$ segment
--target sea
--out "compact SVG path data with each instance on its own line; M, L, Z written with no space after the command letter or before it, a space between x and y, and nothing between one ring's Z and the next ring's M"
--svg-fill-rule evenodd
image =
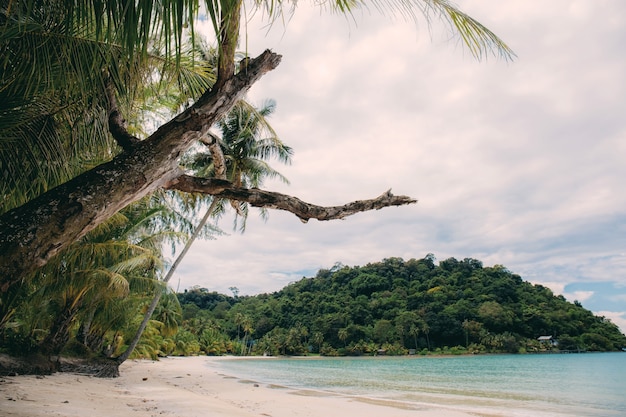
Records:
M323 395L341 395L375 401L406 408L422 408L430 404L481 415L495 415L515 417L561 417L568 416L601 417L626 417L626 352L604 353L445 356L365 357L328 358L324 357L270 358L223 360L217 361L221 370L230 375L278 387L316 391Z

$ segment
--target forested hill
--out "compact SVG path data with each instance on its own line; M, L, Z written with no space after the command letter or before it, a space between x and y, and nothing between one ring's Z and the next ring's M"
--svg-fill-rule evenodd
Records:
M626 345L626 338L614 324L602 317L595 316L577 302L571 303L540 285L532 285L502 266L484 267L480 261L472 259L459 260L451 258L435 264L433 255L421 259L404 260L399 258L386 259L381 262L354 267L341 266L320 270L315 277L302 279L275 293L248 297L229 297L196 289L178 295L187 320L199 315L210 316L232 337L242 340L249 351L289 354L300 354L312 351L328 355L381 353L398 354L414 349L419 353L432 352L526 352L550 350L571 350L604 351L619 350ZM552 336L553 340L538 342L539 336Z

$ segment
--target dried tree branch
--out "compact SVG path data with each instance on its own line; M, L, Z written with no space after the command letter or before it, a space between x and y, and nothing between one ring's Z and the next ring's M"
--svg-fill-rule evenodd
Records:
M321 221L341 219L360 212L380 209L385 207L406 205L415 203L418 201L408 196L394 196L390 190L373 199L355 201L339 206L324 207L308 203L289 195L254 188L250 189L237 187L230 182L225 180L200 178L187 175L182 175L167 184L165 188L189 192L195 192L209 194L218 197L247 202L254 206L282 210L290 212L297 216L304 223L311 219L316 219Z

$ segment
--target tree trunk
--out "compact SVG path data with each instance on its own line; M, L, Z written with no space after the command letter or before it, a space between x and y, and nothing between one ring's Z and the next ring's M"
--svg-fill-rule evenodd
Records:
M95 316L96 310L95 306L90 306L87 314L85 318L81 323L77 332L76 337L75 335L76 340L84 345L89 347L89 341L91 330L91 325Z
M126 350L116 359L118 364L121 364L128 359L138 344L145 329L160 300L161 296L164 292L157 290L148 308L144 314L144 317L138 329ZM206 224L215 208L219 199L213 199L209 208L195 229L192 235L189 239L162 281L166 286L169 281L192 245Z
M161 298L162 290L157 288L155 293L149 306L144 314L144 317L139 327L129 345L127 349L119 356L115 360L118 364L118 365L126 361L130 356L136 347L140 340L142 335L146 328L153 313Z
M220 49L218 55L218 69L217 84L218 86L225 80L229 79L233 74L235 70L235 63L233 58L235 57L239 35L241 18L240 15L242 0L229 0L227 1L222 1L220 11L220 40L218 43Z
M154 134L115 157L112 161L101 165L45 193L24 205L0 216L0 291L6 291L13 285L25 279L38 268L46 264L50 258L127 205L142 198L182 174L177 164L179 157L241 98L256 80L279 64L282 56L266 51L248 65L247 70L229 78L218 88L207 92L190 108L159 128Z

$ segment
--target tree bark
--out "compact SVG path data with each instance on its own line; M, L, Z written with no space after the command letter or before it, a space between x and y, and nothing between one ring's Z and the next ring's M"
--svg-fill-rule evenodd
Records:
M182 191L203 193L227 199L247 202L256 207L262 207L283 210L293 213L304 223L311 219L323 221L342 219L351 215L361 212L380 209L385 207L405 205L414 203L418 201L408 196L394 196L390 190L373 199L356 201L340 206L325 207L307 203L293 196L254 188L250 189L236 187L230 182L218 179L199 178L186 175L182 175L165 184L165 188L176 189Z
M235 64L234 59L236 52L239 37L241 6L242 0L227 0L221 1L220 14L220 28L219 39L218 68L217 85L220 86L222 82L230 78L233 74L235 70Z

